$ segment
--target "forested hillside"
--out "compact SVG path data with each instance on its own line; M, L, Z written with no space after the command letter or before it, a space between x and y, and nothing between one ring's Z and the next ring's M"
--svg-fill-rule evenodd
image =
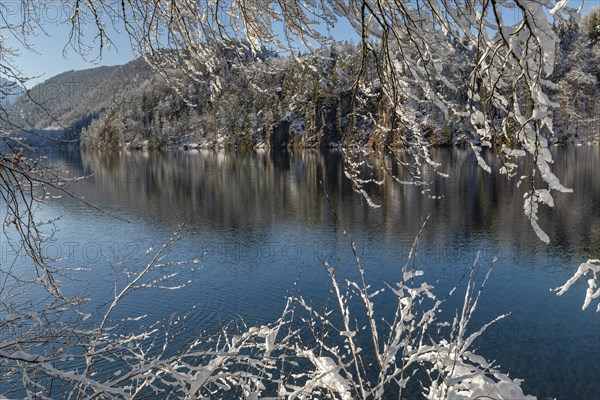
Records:
M193 147L252 147L266 144L272 147L332 147L352 140L375 148L387 144L401 147L400 135L388 134L404 129L392 118L394 105L385 98L374 53L363 60L361 49L350 43L339 43L312 53L281 57L266 51L260 54L235 54L217 46L210 48L210 62L193 66L198 74L185 74L191 68L153 70L141 58L124 65L63 73L37 86L7 109L14 126L24 129L65 129L67 138L80 138L83 145L92 147L121 146L136 148L176 146ZM596 10L585 16L579 24L571 21L554 27L562 39L554 75L553 99L562 105L554 113L554 132L544 131L551 142L585 142L598 140L600 106L596 100L600 76L600 33L599 14ZM413 118L421 127L427 140L436 145L448 145L471 139L469 125L464 116L444 114L424 93L422 98L405 97ZM442 71L454 88L453 101L468 106L469 69L476 56L455 42L455 48L445 56ZM493 109L491 113L502 117L502 110ZM511 134L509 125L506 135L508 141ZM478 107L490 107L482 102Z
M159 147L171 145L210 147L250 147L267 143L272 147L296 146L307 147L326 147L337 146L350 139L376 146L381 145L380 140L395 140L380 134L394 127L391 117L391 105L384 100L380 81L373 58L366 59L361 80L356 88L355 81L363 62L360 49L349 43L340 43L313 53L291 57L279 57L266 53L261 55L240 57L218 48L213 49L215 63L210 70L200 71L201 80L188 76L177 70L164 71L163 75L156 73L151 79L120 97L97 122L82 133L82 143L89 146L100 145L122 145L132 147ZM464 136L459 119L446 121L431 102L424 100L413 104L415 117L429 133L431 140L439 144L448 143ZM461 73L460 65L466 65L468 55L458 50L444 66L448 71L448 77L457 79L457 86L464 86L465 78Z
M554 123L556 140L560 141L579 140L598 140L598 132L600 128L600 102L598 102L598 94L600 90L600 7L597 7L583 17L579 25L573 22L569 24L561 24L557 29L561 40L561 44L554 79L558 86L553 99L561 105L554 116Z
M151 69L142 59L138 59L124 65L94 68L78 71L68 71L53 77L34 87L6 109L12 129L33 130L64 130L67 138L77 138L82 128L88 125L114 103L116 99L150 77Z
M384 100L376 63L373 57L362 61L360 49L351 44L341 43L311 54L292 57L257 56L241 59L218 49L213 50L214 62L210 71L206 68L198 74L201 78L187 76L179 70L162 71L168 82L158 73L140 85L118 97L106 113L82 134L82 143L89 146L115 145L133 147L158 147L172 145L211 147L255 146L267 142L271 147L292 146L338 146L348 139L380 147L384 140L389 144L402 146L396 137L384 133L403 129L392 118L391 105ZM553 81L557 83L552 94L561 107L554 112L554 132L544 131L551 142L585 142L598 140L600 108L595 95L600 88L600 31L596 10L584 17L580 24L571 21L555 27L562 40ZM413 117L426 133L426 138L435 145L459 143L471 137L468 124L458 116L447 117L424 95L422 99L406 98L414 113ZM447 78L456 88L454 101L467 105L468 69L475 56L466 51L457 42L454 52L449 52L442 67ZM363 73L357 88L354 81L364 61ZM502 111L496 110L500 119Z

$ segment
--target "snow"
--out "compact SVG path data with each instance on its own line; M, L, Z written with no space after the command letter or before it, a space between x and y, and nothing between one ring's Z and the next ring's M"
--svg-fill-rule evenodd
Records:
M26 352L24 351L17 351L11 354L4 354L0 353L2 357L10 359L19 360L29 362L43 362L44 358L38 355L34 355Z
M337 365L333 359L329 357L318 357L310 350L304 350L301 354L310 360L316 368L311 384L306 386L322 386L332 391L340 396L339 398L343 400L353 400L347 381L340 374L341 366ZM301 393L294 393L289 397L291 398ZM300 391L304 393L304 388Z
M555 289L558 296L561 296L569 290L573 284L581 278L586 276L590 278L587 281L588 286L582 308L583 310L587 309L593 300L600 297L600 289L597 289L600 281L600 259L589 259L588 261L581 264L575 274L563 285ZM600 312L600 302L597 307L597 312Z

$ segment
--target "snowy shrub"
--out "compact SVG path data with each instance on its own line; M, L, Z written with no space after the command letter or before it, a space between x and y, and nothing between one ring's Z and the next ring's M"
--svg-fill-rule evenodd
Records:
M377 399L421 395L428 399L462 399L484 397L499 399L533 399L523 394L519 380L510 378L471 350L473 342L492 324L507 315L502 315L471 334L467 328L492 269L484 273L477 258L461 279L466 281L463 305L451 322L438 321L445 299L438 299L432 291L434 287L423 280L423 272L415 268L418 237L401 272L401 281L375 290L367 283L364 265L357 255L352 237L346 234L357 268L358 280L342 279L326 259L322 262L330 282L330 299L324 307L314 305L297 293L290 295L280 318L270 324L258 327L237 326L223 328L220 334L195 339L183 349L172 349L174 339L185 322L185 317L177 318L133 332L122 333L112 321L111 314L125 296L138 289L149 287L175 289L181 287L167 282L178 274L167 269L184 264L163 261L165 250L173 240L153 254L146 267L136 274L131 274L123 288L115 291L113 300L103 313L101 323L93 329L72 328L55 337L42 337L46 347L65 341L68 333L79 338L53 353L44 353L39 346L21 341L18 336L0 343L1 368L11 372L5 376L10 384L2 387L5 396L54 397L57 389L64 398L131 398L153 396L164 398L198 398ZM393 298L395 312L384 316L380 296L386 296L386 304ZM457 292L460 282L448 294ZM451 329L442 335L441 327ZM5 316L2 324L10 323Z

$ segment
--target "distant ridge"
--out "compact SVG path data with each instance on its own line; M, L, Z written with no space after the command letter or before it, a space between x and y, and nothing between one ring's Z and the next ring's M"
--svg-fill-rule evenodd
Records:
M117 66L106 66L76 71L68 71L55 76L35 86L28 92L6 107L6 111L9 117L10 125L5 129L12 130L65 130L65 138L76 138L81 130L92 122L94 118L98 118L114 101L118 95L138 85L149 77L152 72L150 68L143 59L139 58L126 64Z

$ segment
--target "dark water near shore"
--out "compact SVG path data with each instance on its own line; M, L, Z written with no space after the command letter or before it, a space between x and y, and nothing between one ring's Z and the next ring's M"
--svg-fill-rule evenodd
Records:
M555 208L540 210L540 223L552 240L546 247L535 236L522 212L523 190L499 174L488 175L478 168L469 150L438 149L433 157L444 164L451 177L445 180L432 176L432 193L445 198L432 201L415 188L402 186L385 177L383 185L368 188L379 208L370 208L345 177L341 152L304 151L291 153L169 152L73 152L50 154L47 161L74 176L88 175L68 188L108 214L102 213L67 195L51 202L40 211L40 220L61 215L54 241L47 246L48 256L62 256L69 265L91 267L89 283L78 288L99 304L111 296L114 272L110 264L125 267L143 264L147 247L159 247L180 224L186 236L168 251L172 259L200 258L200 268L179 278L192 283L177 291L139 291L126 300L118 311L122 315L148 315L143 320L150 322L189 312L187 335L192 336L241 316L249 324L270 322L278 317L295 283L304 297L319 302L328 295L328 280L319 259L331 259L350 278L356 273L343 230L351 231L365 264L368 279L375 288L400 279L400 269L424 217L431 215L420 241L418 264L430 282L438 282L436 292L443 297L471 264L478 251L486 266L494 256L499 257L474 319L474 329L501 314L512 312L475 343L479 353L495 361L512 377L524 378L524 392L541 397L600 399L600 315L593 309L581 310L585 289L583 281L560 298L549 291L565 282L583 260L600 257L600 147L554 147L554 172L574 194L555 194ZM338 227L324 193L328 195L342 225ZM454 308L461 303L460 295L447 305ZM3 260L12 257L3 249Z

